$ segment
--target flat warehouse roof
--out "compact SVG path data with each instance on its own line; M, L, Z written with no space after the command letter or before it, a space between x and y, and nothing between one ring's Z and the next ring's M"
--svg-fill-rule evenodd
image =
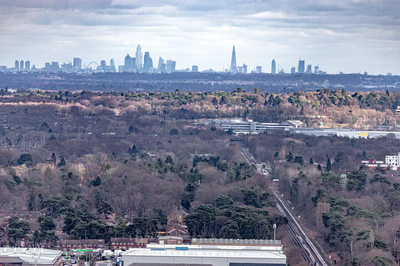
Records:
M17 261L21 260L24 264L45 265L53 265L61 255L62 251L46 249L30 248L0 248L0 264L2 260L7 261L13 260Z
M173 250L164 250L136 249L126 251L121 255L126 256L157 257L205 257L212 258L210 257L227 258L250 258L273 259L286 259L286 257L283 253L279 252L262 252L254 251L252 252L239 250L235 251L217 251L189 250L185 251Z

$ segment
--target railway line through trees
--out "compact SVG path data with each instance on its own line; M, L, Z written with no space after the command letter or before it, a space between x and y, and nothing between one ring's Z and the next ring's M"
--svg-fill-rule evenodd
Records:
M275 198L277 208L288 220L288 229L289 237L292 243L300 248L303 257L310 265L321 266L328 266L327 260L324 255L323 252L316 247L313 242L307 234L303 229L290 210L285 204L282 198L278 194L277 192L273 190L273 194ZM243 148L242 147L241 152L245 159L248 164L257 165L254 158L247 149Z

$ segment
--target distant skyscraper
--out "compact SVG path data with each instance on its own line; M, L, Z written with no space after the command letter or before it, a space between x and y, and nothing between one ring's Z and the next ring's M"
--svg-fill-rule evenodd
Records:
M25 70L30 70L30 61L26 61L25 64Z
M198 72L198 66L197 65L193 65L192 68L192 72Z
M82 60L79 58L73 58L73 67L79 69L83 68L82 67Z
M172 61L171 72L175 72L176 68L176 61Z
M167 72L170 73L174 72L175 71L176 63L175 61L171 60L167 60L166 64L167 68Z
M274 59L272 61L271 70L271 74L276 74L276 63Z
M245 64L243 64L243 73L246 74L247 74L247 65Z
M53 72L58 72L59 70L59 63L57 62L52 62L50 66L50 71Z
M149 54L149 52L145 52L144 59L144 63L143 68L144 72L148 73L151 67L152 69L153 67L153 63L151 58Z
M136 58L131 58L131 62L130 67L131 70L135 70L136 68Z
M295 74L296 70L295 67L292 67L291 70L291 74Z
M157 68L159 72L162 72L162 69L164 64L164 60L160 57L159 56L158 68Z
M314 74L319 74L319 66L315 66Z
M139 45L137 46L136 57L136 66L137 70L140 70L142 67L142 59L141 46Z
M20 61L20 65L19 69L22 70L24 69L24 60L22 60Z
M233 72L237 72L236 54L235 50L235 46L233 46L232 56L231 61L231 66L230 71Z
M45 69L48 70L50 69L50 63L45 63Z
M112 72L116 72L116 69L114 59L111 59L110 62L110 71Z
M128 71L131 70L132 66L131 63L132 65L132 59L128 53L126 57L125 56L124 65L124 71Z
M307 65L307 69L306 73L308 74L312 74L312 65Z
M262 66L256 66L256 73L262 73Z
M298 69L298 73L305 73L305 60L299 60Z
M105 71L106 69L106 61L105 60L101 60L100 66L101 70Z
M17 60L15 60L15 69L18 70L19 70L19 61Z

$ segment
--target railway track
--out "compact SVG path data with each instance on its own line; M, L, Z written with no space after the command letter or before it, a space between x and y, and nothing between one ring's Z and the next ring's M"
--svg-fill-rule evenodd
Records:
M288 229L289 237L292 243L300 248L302 253L303 258L311 265L320 266L329 266L321 251L318 250L308 236L294 216L291 212L286 206L284 202L274 190L273 192L276 201L276 205L278 209L284 216L288 218ZM247 162L247 163L255 165L255 161L253 157L246 149L242 148L241 152Z

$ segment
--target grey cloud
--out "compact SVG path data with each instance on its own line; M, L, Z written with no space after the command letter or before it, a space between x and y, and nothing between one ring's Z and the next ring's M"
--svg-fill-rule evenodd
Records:
M266 49L272 54L270 46L283 55L300 53L313 47L315 53L325 55L328 48L331 54L342 54L344 50L358 49L369 54L382 53L379 44L384 45L386 50L390 49L395 54L394 58L400 59L399 49L395 48L400 38L400 2L396 0L384 0L380 1L368 0L361 1L345 0L310 0L306 1L290 0L267 1L261 0L139 0L30 0L0 0L0 37L9 36L0 47L24 47L21 36L29 35L39 47L43 35L47 45L55 40L71 51L85 47L85 43L99 35L100 41L89 45L102 47L105 38L100 38L107 35L107 46L101 49L105 50L112 45L126 52L134 43L167 51L179 49L205 50L195 46L197 43L203 47L211 44L220 49L226 45L229 50L232 43L256 47L261 50ZM364 42L370 42L369 46L358 48Z
M112 0L94 0L96 1L91 0L87 1L77 0L28 0L30 1L22 0L11 0L13 1L5 0L0 0L0 7L7 7L30 8L41 8L58 10L61 9L85 9L85 10L89 9L106 8L111 6Z

